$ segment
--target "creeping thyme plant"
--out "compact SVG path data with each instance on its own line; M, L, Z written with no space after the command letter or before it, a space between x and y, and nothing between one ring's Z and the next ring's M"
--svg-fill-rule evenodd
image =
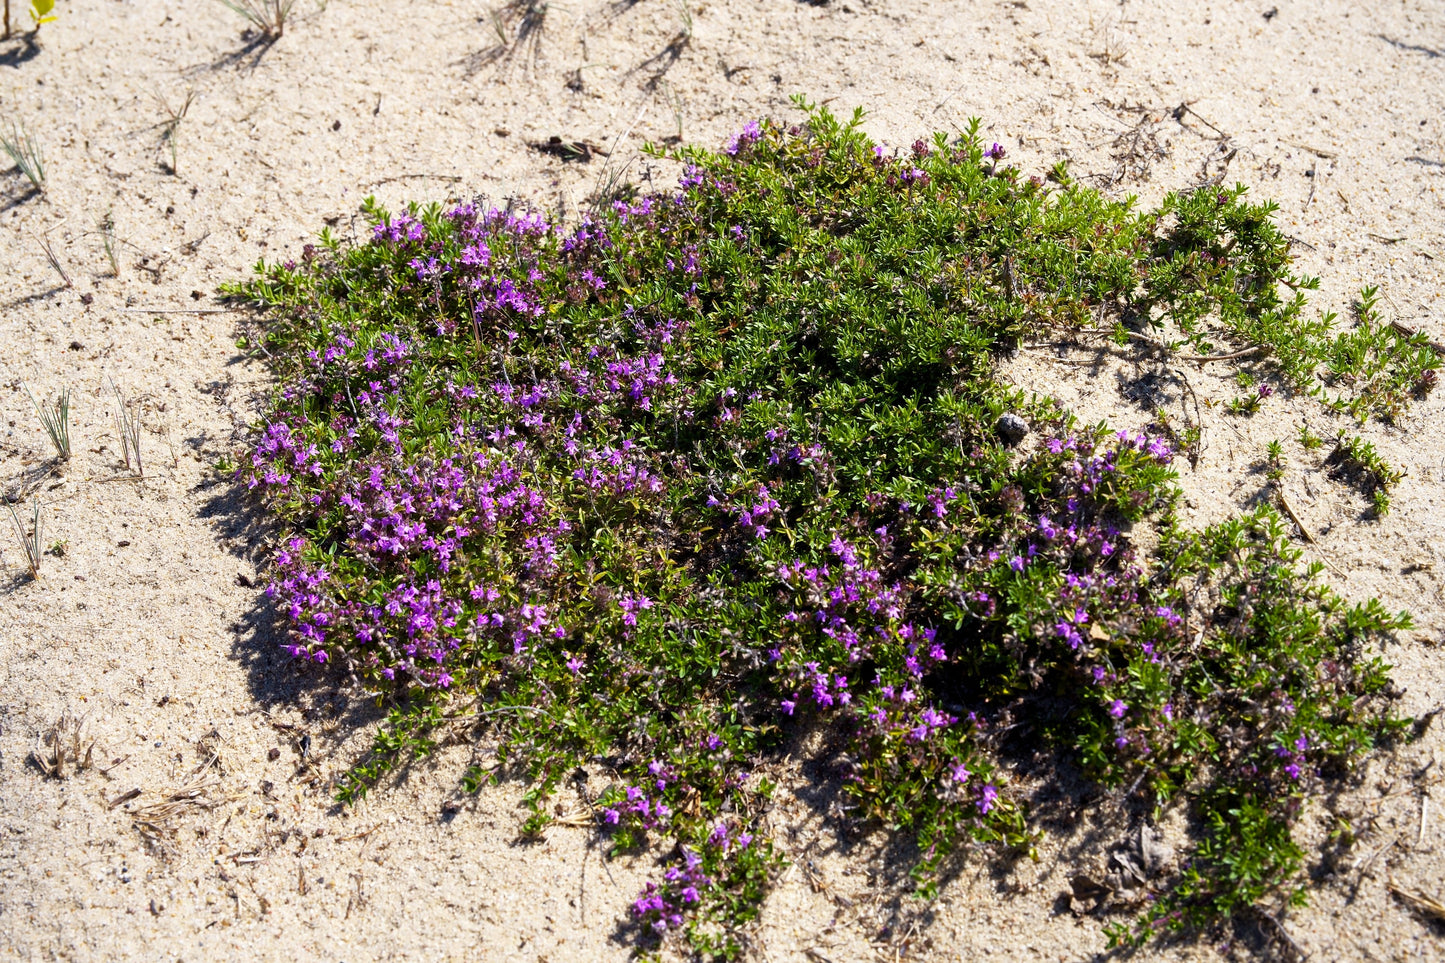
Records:
M617 199L565 229L534 213L472 205L389 214L370 204L370 237L348 245L327 234L296 263L270 265L231 294L269 311L263 342L280 382L243 477L286 528L268 588L288 622L291 656L341 666L392 711L373 751L341 783L349 801L432 744L447 720L465 718L532 780L526 833L544 832L561 787L590 766L590 814L617 851L671 852L631 911L644 945L673 938L705 955L735 956L783 860L762 821L784 750L801 731L825 732L852 818L916 838L921 893L965 850L1028 853L1038 840L1012 760L1022 734L1105 785L1189 806L1198 848L1157 884L1144 917L1113 932L1121 942L1209 924L1258 902L1294 896L1304 853L1290 833L1302 802L1401 726L1388 713L1388 677L1371 644L1409 621L1372 604L1350 607L1298 561L1281 520L1266 507L1198 532L1177 521L1174 453L1164 427L1083 425L1050 400L999 381L993 360L1024 339L1144 318L1203 350L1255 344L1298 386L1323 383L1306 358L1333 359L1341 337L1375 345L1365 411L1398 404L1424 370L1412 341L1306 324L1283 237L1242 188L1198 190L1144 214L1054 172L1048 181L1024 178L976 133L888 150L824 111L806 107L801 126L750 123L719 153L683 148L678 191ZM474 767L461 784L477 792L487 775Z

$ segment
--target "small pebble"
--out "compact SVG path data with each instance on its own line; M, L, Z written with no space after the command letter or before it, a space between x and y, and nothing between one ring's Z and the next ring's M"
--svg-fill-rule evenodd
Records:
M998 420L996 428L1000 436L1010 445L1017 445L1030 432L1030 426L1024 419L1013 413L1005 413Z

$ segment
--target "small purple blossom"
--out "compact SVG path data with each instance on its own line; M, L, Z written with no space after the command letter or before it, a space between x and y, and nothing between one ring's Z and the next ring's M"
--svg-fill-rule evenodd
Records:
M751 121L729 141L724 151L731 156L736 156L747 147L758 142L762 136L762 130L760 124L756 121Z

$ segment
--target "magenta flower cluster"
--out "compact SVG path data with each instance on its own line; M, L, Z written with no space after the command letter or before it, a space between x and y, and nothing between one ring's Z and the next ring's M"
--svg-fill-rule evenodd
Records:
M1113 784L1148 776L1170 793L1189 782L1191 757L1207 755L1241 793L1300 793L1343 744L1361 674L1339 657L1294 665L1282 640L1315 644L1323 630L1288 607L1324 598L1292 592L1265 516L1194 537L1173 518L1176 441L1167 424L1136 432L1083 427L1053 405L989 380L988 351L1015 338L1049 291L1110 289L1128 252L1110 239L1154 230L1151 224L1101 223L1097 251L1029 263L1053 187L1019 184L1002 145L936 138L890 154L847 124L793 130L753 122L714 155L684 150L677 193L612 198L567 231L534 212L471 204L378 216L368 241L272 270L255 299L290 311L273 359L283 375L273 410L257 430L244 481L291 525L275 554L266 590L287 623L286 651L394 699L396 724L359 769L375 781L447 719L492 729L497 753L536 779L525 833L545 832L556 791L573 779L617 851L636 851L665 836L678 844L665 872L636 897L631 916L650 941L685 929L702 952L735 951L710 907L755 908L779 859L761 825L774 760L803 725L825 730L851 814L916 833L923 881L966 839L1026 853L1033 843L1023 796L1000 758L1050 744ZM999 297L999 250L1013 250L1016 274ZM1331 711L1294 694L1333 688Z

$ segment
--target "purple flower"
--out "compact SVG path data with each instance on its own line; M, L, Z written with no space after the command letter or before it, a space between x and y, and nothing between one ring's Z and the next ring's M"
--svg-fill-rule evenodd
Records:
M637 623L637 612L653 608L653 602L645 596L630 594L620 598L618 602L619 607L623 612L623 625L633 628Z
M1128 707L1122 700L1115 699L1109 707L1109 714L1116 719L1120 719L1126 714Z
M977 807L982 815L987 815L996 805L999 794L997 788L990 783L981 787L979 791L979 797L976 803Z
M735 156L744 148L759 141L762 135L761 127L757 121L751 121L738 133L731 139L725 148L725 152L731 156Z
M705 179L701 170L697 165L688 165L682 177L680 178L679 185L683 190L688 190L700 186L704 183Z

